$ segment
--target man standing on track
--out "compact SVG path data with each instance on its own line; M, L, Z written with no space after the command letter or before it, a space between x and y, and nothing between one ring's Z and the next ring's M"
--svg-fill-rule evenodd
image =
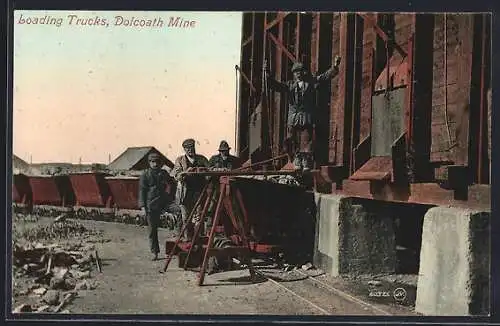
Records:
M157 260L160 251L158 237L158 228L160 224L160 219L161 213L165 210L182 218L185 214L183 210L179 205L175 204L166 191L167 185L170 177L166 171L161 168L161 158L159 154L155 153L151 153L148 157L149 167L140 175L139 190L139 206L146 216L148 225L148 234L150 250L153 255L153 260Z

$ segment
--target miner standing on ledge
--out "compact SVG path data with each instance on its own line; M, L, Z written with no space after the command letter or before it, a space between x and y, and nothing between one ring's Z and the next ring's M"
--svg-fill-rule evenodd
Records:
M312 140L313 130L313 125L315 124L316 98L316 90L321 84L334 78L338 73L341 59L336 55L333 67L318 76L311 75L306 69L302 63L297 62L292 65L293 80L285 83L272 79L267 66L267 61L264 61L264 69L270 88L287 95L288 99L288 114L287 125L292 137L293 151L295 155L293 163L297 169L310 170L313 162L314 145Z

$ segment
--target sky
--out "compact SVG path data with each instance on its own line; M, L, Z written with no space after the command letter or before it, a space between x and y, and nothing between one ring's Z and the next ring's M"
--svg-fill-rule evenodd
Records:
M236 92L235 67L240 61L241 27L241 12L122 12L104 11L100 12L68 11L16 11L14 17L14 44L13 153L28 162L108 163L109 155L112 161L128 147L139 146L154 146L172 160L183 153L181 142L188 137L198 141L197 152L207 156L215 154L221 140L227 140L234 151L235 146ZM168 27L170 17L180 17L186 21L195 21L188 27ZM151 26L125 26L127 22L154 20L158 23ZM163 27L157 26L160 19L164 22ZM85 23L96 23L104 25L90 25Z

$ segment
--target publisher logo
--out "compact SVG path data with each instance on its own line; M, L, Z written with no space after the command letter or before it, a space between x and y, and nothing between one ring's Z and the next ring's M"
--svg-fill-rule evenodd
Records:
M407 294L405 289L403 288L396 288L393 292L393 296L396 301L404 301L406 298Z

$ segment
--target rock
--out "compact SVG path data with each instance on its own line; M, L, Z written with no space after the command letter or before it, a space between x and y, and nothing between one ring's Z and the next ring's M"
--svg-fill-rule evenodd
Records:
M39 262L42 263L44 263L47 259L47 254L43 254L40 258Z
M77 290L85 290L89 289L88 282L86 281L82 281L77 283L74 289Z
M26 304L23 304L17 307L13 310L13 313L32 312L32 309L30 305Z
M48 290L44 296L42 297L42 301L50 305L56 305L59 303L60 299L60 292L55 290Z
M58 278L63 279L65 278L69 271L67 268L55 268L54 267L53 272L54 277Z
M66 220L67 216L68 215L64 213L62 214L61 214L57 217L55 218L54 223L57 222L62 222Z
M372 281L368 281L368 285L375 286L380 286L382 284L381 281L371 280Z
M38 307L36 311L37 312L45 312L49 310L50 308L50 306L48 305L43 305L39 307Z
M62 278L56 277L52 277L49 284L50 288L54 290L65 289L65 280Z
M87 286L89 290L92 290L96 288L97 286L95 282L91 282L87 281Z
M307 271L308 270L312 269L313 267L314 266L310 263L305 263L307 264L302 265L302 269Z
M77 283L77 280L73 278L68 278L66 279L65 280L65 289L68 290L73 290L75 287Z
M65 267L70 266L78 262L69 254L65 252L61 251L54 254L53 259L53 264L56 266L61 266Z
M34 289L33 292L34 294L42 296L43 295L47 292L47 289L42 287L40 288Z
M65 314L69 314L70 312L70 311L66 309L66 310L61 311L61 313Z
M49 285L50 283L51 278L51 274L44 274L34 280L37 283Z
M85 279L90 278L90 271L81 272L76 270L72 270L71 273L71 275L77 279Z

